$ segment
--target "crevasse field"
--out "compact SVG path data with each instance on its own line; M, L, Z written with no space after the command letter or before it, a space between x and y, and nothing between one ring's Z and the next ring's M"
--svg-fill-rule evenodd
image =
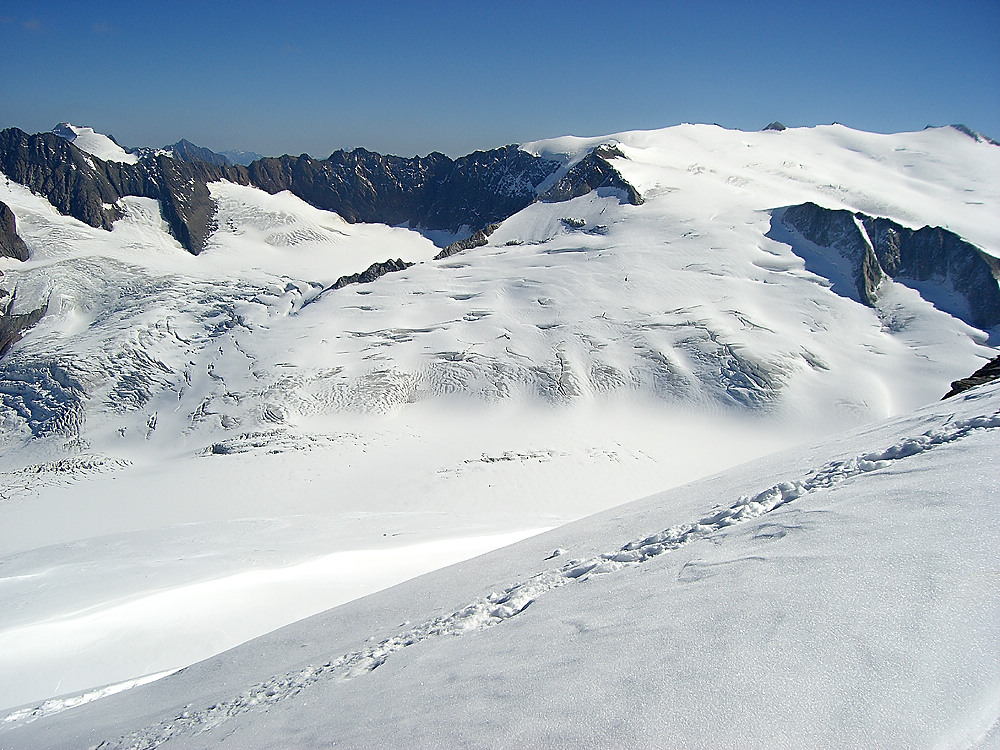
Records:
M938 404L949 384L995 356L995 337L942 310L959 308L947 283L916 289L886 279L874 310L841 293L851 269L774 221L773 211L805 201L890 218L908 227L943 226L996 257L1000 249L1000 148L950 128L883 136L833 126L750 133L687 124L666 130L536 142L521 147L571 164L594 146L613 141L624 155L613 164L646 200L635 207L602 190L562 203L536 203L505 221L483 246L438 261L432 241L408 229L346 223L293 197L225 183L212 185L218 228L204 254L191 256L168 235L156 201L125 199L126 216L109 234L65 217L27 190L0 177L0 198L12 208L32 259L0 262L15 313L47 306L47 315L0 362L0 747L258 747L472 746L689 747L996 747L1000 701L994 461L1000 392L990 386ZM392 257L416 264L371 283L327 290L336 279Z

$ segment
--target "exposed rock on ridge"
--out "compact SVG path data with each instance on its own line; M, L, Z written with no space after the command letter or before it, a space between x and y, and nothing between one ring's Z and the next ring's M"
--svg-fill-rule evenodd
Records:
M890 220L842 210L825 209L811 202L786 208L781 217L782 223L816 245L834 248L851 261L858 299L869 306L876 306L878 285L886 275L900 282L930 282L948 285L967 302L968 311L951 311L979 328L988 329L1000 324L1000 261L944 228L926 226L918 230L909 229Z
M451 243L441 250L433 259L440 260L451 256L462 251L487 245L489 236L501 225L498 223L494 223L476 232L468 238Z
M16 222L14 214L6 204L0 201L0 257L7 257L19 260L27 260L29 256L27 247L16 231Z
M951 382L951 390L944 396L942 400L949 398L977 386L997 380L1000 380L1000 356L998 356L968 377L955 381Z
M570 170L539 198L546 202L558 202L570 200L602 188L609 188L620 192L625 200L632 205L639 205L643 203L643 199L637 190L621 176L621 175L608 161L615 158L624 158L624 154L616 147L611 145L603 145L594 149L569 169Z
M7 353L11 346L23 337L23 332L37 323L43 316L45 312L44 307L22 314L15 314L11 312L14 305L14 295L7 296L5 290L0 290L0 357Z
M340 277L329 289L336 290L348 285L358 283L371 283L385 274L404 270L414 264L405 262L400 259L390 260L379 263L374 263L361 273L353 274Z
M558 163L528 153L513 145L471 154L454 160L440 153L410 159L379 154L362 149L336 152L323 161L305 155L258 159L247 167L197 158L202 150L193 146L185 152L192 161L158 152L147 153L137 164L101 161L53 133L29 135L13 127L0 132L0 168L9 177L47 198L58 210L92 226L107 229L122 215L116 203L124 195L160 199L164 216L176 238L191 252L199 254L212 230L215 207L206 185L218 179L257 187L271 193L287 190L317 208L334 211L350 222L373 222L473 234L518 212L535 200L563 201L603 187L618 190L629 203L642 203L642 197L607 161L623 155L612 146L595 148L543 195L538 195L539 186L559 169Z

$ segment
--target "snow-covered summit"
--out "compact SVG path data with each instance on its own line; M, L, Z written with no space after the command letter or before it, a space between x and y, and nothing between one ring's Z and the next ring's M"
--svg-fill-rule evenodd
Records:
M53 128L52 132L71 142L83 151L106 161L112 161L130 164L136 164L139 156L127 152L109 136L96 132L93 128L85 126L76 126L64 121Z

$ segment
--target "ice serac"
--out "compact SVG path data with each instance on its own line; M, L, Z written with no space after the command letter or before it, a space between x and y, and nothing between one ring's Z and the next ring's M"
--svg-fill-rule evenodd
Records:
M16 231L16 220L14 214L6 204L0 201L0 257L7 257L19 260L27 260L29 256L27 247Z
M785 209L781 215L782 223L816 245L834 249L850 261L858 300L870 306L876 305L879 284L887 276L906 285L934 284L948 287L966 302L966 309L947 310L979 328L988 329L1000 324L1000 261L944 228L925 226L916 230L907 228L891 220L843 210L828 209L808 202Z

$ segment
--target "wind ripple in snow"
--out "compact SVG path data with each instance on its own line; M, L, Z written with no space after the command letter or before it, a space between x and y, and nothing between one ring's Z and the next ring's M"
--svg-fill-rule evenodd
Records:
M495 626L523 612L530 604L549 591L595 575L611 573L642 564L658 556L736 524L762 516L813 491L827 489L856 476L892 466L896 462L962 439L974 431L1000 428L1000 411L992 415L954 421L915 437L906 438L885 449L826 464L803 479L780 482L752 496L744 496L728 508L708 515L693 523L675 526L623 545L619 550L568 562L558 568L545 571L503 590L476 600L455 612L426 622L379 643L323 663L275 677L247 688L235 697L198 711L186 712L154 726L96 746L98 750L151 750L175 736L207 731L224 723L230 718L259 707L265 707L291 697L320 680L349 680L377 669L395 652L430 638L461 635ZM42 706L29 714L19 711L15 720L27 722L43 714Z

